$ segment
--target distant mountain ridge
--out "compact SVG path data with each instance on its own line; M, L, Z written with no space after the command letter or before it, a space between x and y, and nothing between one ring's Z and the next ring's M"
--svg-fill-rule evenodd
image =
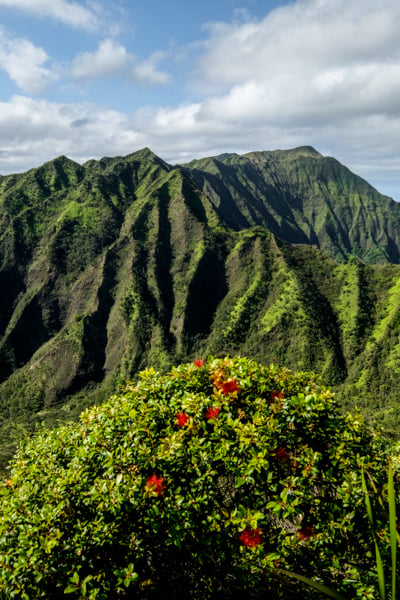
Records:
M392 199L380 194L363 179L355 175L333 158L324 157L311 147L301 147L287 151L253 152L243 155L229 154L193 161L187 165L191 175L197 184L210 198L221 216L229 226L236 230L259 224L288 242L312 244L328 252L339 261L347 260L351 256L356 256L368 263L385 262L400 263L400 206Z
M53 424L76 415L84 406L100 400L140 369L151 365L163 370L173 364L209 354L239 354L301 370L321 372L325 382L336 386L343 402L368 407L390 428L400 421L397 415L400 344L400 206L333 159L324 157L310 147L291 150L223 155L173 167L146 148L125 157L105 158L80 165L62 156L24 174L0 177L0 436L5 461L15 440L42 422Z

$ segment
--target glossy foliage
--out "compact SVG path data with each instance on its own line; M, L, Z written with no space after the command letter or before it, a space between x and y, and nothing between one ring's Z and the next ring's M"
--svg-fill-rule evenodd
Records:
M37 435L18 451L10 478L3 484L0 511L0 593L2 598L56 598L66 594L72 599L235 598L313 598L314 592L280 573L286 570L309 576L351 597L377 598L373 551L360 472L385 493L385 460L383 442L370 433L358 416L341 416L330 390L320 387L311 373L296 374L274 366L267 368L245 358L210 359L180 366L162 376L149 368L120 395L83 413L79 423ZM389 541L381 504L371 497L384 564L389 558Z

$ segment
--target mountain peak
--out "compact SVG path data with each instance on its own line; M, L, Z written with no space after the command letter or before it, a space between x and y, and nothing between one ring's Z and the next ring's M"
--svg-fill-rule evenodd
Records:
M274 158L278 158L281 160L294 160L300 158L324 158L322 154L321 154L311 146L302 146L286 150L278 149L270 151L255 151L248 153L244 154L243 157L250 159L264 160L272 157Z
M152 162L169 169L172 167L157 155L148 147L143 148L138 150L132 153L125 157L129 161L135 160L135 161L139 160L143 160Z
M306 145L304 146L296 147L296 148L289 150L286 151L289 157L290 156L310 156L316 158L323 158L323 155L317 151L314 147Z
M134 157L135 158L141 158L150 159L155 160L153 159L162 160L148 147L144 147L131 153L125 158L129 159Z

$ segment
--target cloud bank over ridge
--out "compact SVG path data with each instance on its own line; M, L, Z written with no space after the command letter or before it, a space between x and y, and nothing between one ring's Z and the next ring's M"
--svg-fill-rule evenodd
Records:
M63 153L78 161L103 155L125 154L147 145L167 161L176 162L227 151L245 152L255 149L286 148L305 144L314 145L321 153L334 155L364 177L384 187L398 185L400 201L400 175L398 167L400 151L400 6L397 0L351 0L299 0L270 10L264 17L253 17L248 11L239 19L208 23L202 31L189 65L178 83L176 71L182 47L159 48L155 44L152 52L139 55L117 36L97 34L92 40L91 49L77 52L61 65L48 49L0 30L0 66L18 89L1 103L0 129L0 172L23 170ZM82 27L95 31L102 13L100 4L41 0L35 3L13 0L13 8L39 13L73 28L78 27L76 15L82 14ZM112 80L117 94L126 94L126 102L97 99L88 92L88 87L107 89ZM48 86L78 91L66 101L44 94ZM139 88L153 89L141 104ZM11 5L7 0L0 0L0 6ZM61 20L66 8L70 16ZM162 88L167 96L157 96Z

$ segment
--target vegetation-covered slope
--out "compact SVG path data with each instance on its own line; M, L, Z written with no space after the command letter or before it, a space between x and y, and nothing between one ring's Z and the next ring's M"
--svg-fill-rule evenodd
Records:
M302 147L289 151L253 152L242 156L227 154L191 162L188 166L191 175L199 186L209 197L227 224L236 229L241 229L254 225L261 225L287 242L313 244L329 253L341 262L354 255L366 262L400 262L400 207L391 199L380 194L365 181L354 174L334 159L325 157L309 147Z
M43 421L49 424L75 416L86 405L106 397L117 385L148 364L162 369L200 355L241 353L267 363L280 363L294 369L314 369L338 389L345 402L373 408L374 416L392 427L399 422L397 414L398 392L393 383L400 376L397 358L400 317L398 297L400 267L387 262L398 262L399 206L381 195L332 159L326 159L314 151L302 148L295 151L251 154L244 157L229 155L180 167L170 166L146 149L124 158L109 158L80 165L62 157L29 172L0 178L0 414L1 464L6 463L16 439ZM363 261L342 262L349 255L360 256ZM309 242L332 252L322 253Z

